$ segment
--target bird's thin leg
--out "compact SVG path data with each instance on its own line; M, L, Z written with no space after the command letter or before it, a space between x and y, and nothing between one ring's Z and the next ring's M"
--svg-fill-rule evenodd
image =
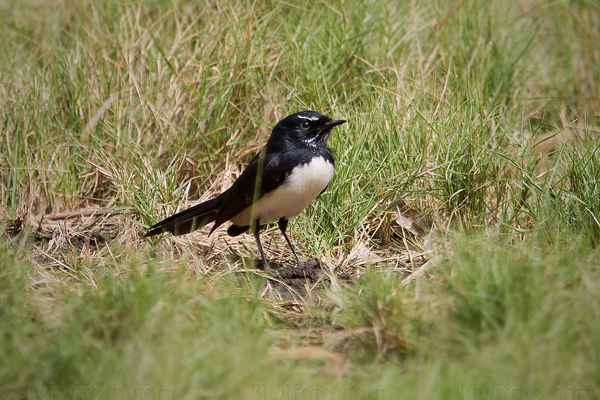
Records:
M296 259L299 267L301 263L299 258L289 238L286 233L286 232L288 221L286 218L281 218L278 223L279 229L280 229L288 244L293 254Z
M253 228L255 239L256 240L259 251L261 258L265 271L270 272L271 272L271 269L267 261L261 245L259 234L260 230L260 223L258 219L254 222Z

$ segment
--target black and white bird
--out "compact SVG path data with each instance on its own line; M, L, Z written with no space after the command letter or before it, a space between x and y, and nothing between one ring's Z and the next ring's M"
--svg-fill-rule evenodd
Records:
M277 222L299 265L300 260L286 233L288 221L300 213L318 196L326 189L334 174L334 161L331 151L326 145L331 129L346 122L345 120L333 120L327 116L314 111L303 111L288 116L277 123L266 144L251 161L239 177L229 189L212 199L175 214L150 227L146 237L166 232L170 232L175 235L187 234L214 221L210 234L227 221L233 222L226 232L231 236L236 236L249 231L254 234L265 271L270 269L260 242L259 232L265 224Z

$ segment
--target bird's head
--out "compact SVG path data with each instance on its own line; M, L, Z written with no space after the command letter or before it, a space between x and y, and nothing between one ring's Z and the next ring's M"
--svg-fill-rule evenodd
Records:
M346 122L345 120L333 120L327 116L314 111L302 111L297 113L290 115L283 119L274 127L270 140L282 140L287 141L289 140L315 146L320 145L326 145L331 129Z

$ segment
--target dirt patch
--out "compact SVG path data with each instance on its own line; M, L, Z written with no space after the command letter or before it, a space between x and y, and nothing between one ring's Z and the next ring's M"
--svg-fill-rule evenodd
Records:
M279 294L281 298L293 298L299 296L305 296L310 289L323 284L331 284L332 277L331 272L324 269L321 260L315 257L299 264L287 265L276 263L273 268L276 275L274 281L272 282L273 288ZM342 282L350 282L350 277L346 274L335 274L336 283Z
M282 298L286 298L298 296L305 296L310 287L322 282L331 283L331 276L323 270L323 266L318 258L311 258L305 262L301 262L298 266L289 266L279 265L277 270L278 280L273 286Z
M281 273L281 278L287 281L293 281L299 279L313 283L317 281L324 273L320 262L318 258L311 258L305 262L295 267L289 268Z

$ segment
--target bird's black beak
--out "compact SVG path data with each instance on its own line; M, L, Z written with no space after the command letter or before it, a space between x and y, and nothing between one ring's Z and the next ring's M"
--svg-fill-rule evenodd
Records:
M331 129L336 126L340 125L348 121L344 120L330 120L324 124L322 128L323 130L327 130Z

